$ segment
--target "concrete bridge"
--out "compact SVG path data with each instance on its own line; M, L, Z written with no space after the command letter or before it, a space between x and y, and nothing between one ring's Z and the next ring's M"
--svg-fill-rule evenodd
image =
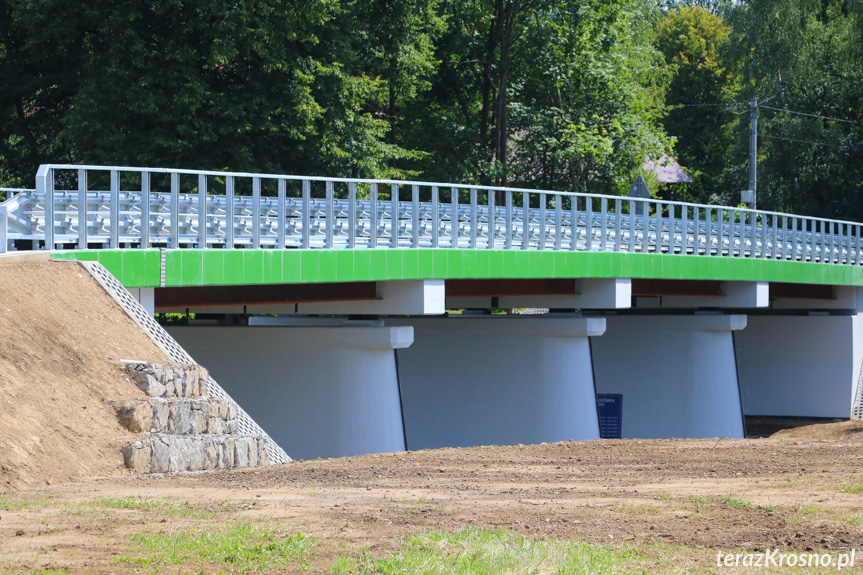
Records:
M14 190L0 208L0 249L50 249L55 260L98 260L151 312L192 312L196 319L167 329L292 457L304 458L448 446L525 443L606 437L742 437L745 423L781 418L863 418L863 386L859 385L863 355L863 253L861 224L720 206L697 205L646 199L466 185L121 167L43 165L32 190ZM496 315L500 308L545 308L539 315Z

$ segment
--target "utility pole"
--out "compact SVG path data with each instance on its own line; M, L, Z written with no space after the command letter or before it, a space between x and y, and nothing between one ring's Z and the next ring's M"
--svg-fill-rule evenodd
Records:
M751 191L751 209L757 209L757 133L758 111L758 98L753 98L750 102L750 158L749 181L749 191Z

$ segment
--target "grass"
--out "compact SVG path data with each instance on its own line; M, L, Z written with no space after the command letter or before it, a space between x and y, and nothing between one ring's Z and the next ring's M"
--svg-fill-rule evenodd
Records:
M41 495L36 499L25 499L2 494L0 497L0 510L7 511L12 511L43 508L53 505L55 502L45 495Z
M746 500L737 498L734 494L728 493L719 498L719 503L731 506L738 507L752 508L752 503Z
M453 575L491 573L596 573L619 574L644 572L644 556L628 547L609 547L578 542L553 539L532 540L516 534L501 532L492 532L470 527L451 532L433 531L407 538L399 551L387 557L373 559L364 554L358 558L338 557L331 563L330 570L334 575L416 573Z
M838 490L843 493L851 493L863 495L863 482L858 484L851 484L843 486Z
M132 544L139 555L133 556L128 554L118 557L117 562L136 564L148 568L159 566L186 565L210 565L224 567L232 572L249 573L282 568L289 563L298 562L304 567L307 563L307 553L316 542L300 533L296 535L278 534L271 528L256 526L247 521L242 523L237 522L224 531L211 533L187 531L163 534L139 534L132 537Z

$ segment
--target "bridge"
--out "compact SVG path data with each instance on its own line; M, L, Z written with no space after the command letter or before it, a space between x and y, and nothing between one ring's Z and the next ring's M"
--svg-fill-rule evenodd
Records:
M783 418L844 419L863 416L863 386L859 385L863 360L863 252L861 224L724 206L690 204L652 199L441 183L329 178L114 166L42 165L32 190L7 190L8 199L0 206L0 250L47 249L56 260L98 261L150 312L195 313L188 325L168 326L169 331L294 458L461 445L524 443L605 437L743 437L745 423ZM546 314L498 314L498 309L547 310Z

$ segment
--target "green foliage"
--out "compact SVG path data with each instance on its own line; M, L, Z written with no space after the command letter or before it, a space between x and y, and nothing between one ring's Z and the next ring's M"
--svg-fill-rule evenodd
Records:
M258 527L248 522L236 523L227 530L219 532L183 532L153 535L141 534L133 536L132 543L139 552L137 556L125 555L118 557L118 562L138 564L144 567L182 565L213 565L230 567L231 572L246 573L281 568L290 563L298 562L305 565L307 553L315 542L301 533L296 535L279 535L271 529Z
M647 558L625 548L614 548L574 541L528 539L520 535L501 532L494 533L474 528L466 528L453 532L430 532L409 538L398 552L386 558L374 559L364 557L359 561L339 557L331 564L331 574L368 573L392 574L399 573L455 574L501 573L605 573L609 574L642 573L641 564Z

